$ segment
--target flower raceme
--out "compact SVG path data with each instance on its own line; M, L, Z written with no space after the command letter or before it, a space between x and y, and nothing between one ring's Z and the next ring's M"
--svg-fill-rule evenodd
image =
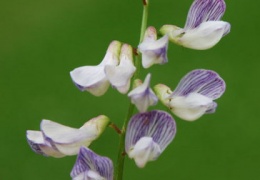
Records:
M148 68L152 66L154 64L164 64L168 62L167 54L168 44L168 35L165 35L161 38L157 40L157 32L155 28L151 26L152 27L148 27L145 33L143 42L138 46L139 51L142 53L142 64L144 68Z
M83 146L82 146L79 151L77 159L75 164L71 172L71 176L73 180L113 180L113 166L112 162L109 158L100 156L95 153L89 149Z
M84 66L77 68L70 72L71 77L76 86L82 91L87 91L96 96L100 96L104 94L108 89L110 84L115 88L121 93L125 94L129 90L130 84L130 80L134 73L136 69L133 63L132 46L125 44L122 45L119 41L114 41L110 43L110 44L104 58L100 64L95 66Z
M194 0L194 1L190 8L187 18L186 23L184 28L180 28L176 26L172 25L164 25L160 30L161 34L166 34L169 36L169 40L175 43L188 48L199 50L203 50L211 48L219 42L221 38L230 32L230 23L220 20L223 15L225 11L226 7L224 0Z
M193 121L197 119L206 113L214 113L217 105L213 100L217 99L224 93L226 86L224 81L215 71L201 69L197 69L190 72L185 76L181 80L178 85L176 89L172 92L170 88L163 84L159 84L154 87L156 93L161 102L166 106L177 116L185 120L189 121Z
M129 157L129 158L133 159L138 167L143 168L147 163L147 162L156 160L174 138L176 133L176 125L174 120L171 115L163 111L154 110L149 112L141 113L134 115L130 120L127 127L125 143L125 150Z
M33 151L37 153L42 155L56 157L56 158L63 157L67 155L74 155L78 153L80 146L88 146L102 134L106 127L109 122L109 118L103 115L100 115L86 122L83 126L78 129L65 126L55 122L48 120L42 120L40 127L41 131L27 130L27 140Z

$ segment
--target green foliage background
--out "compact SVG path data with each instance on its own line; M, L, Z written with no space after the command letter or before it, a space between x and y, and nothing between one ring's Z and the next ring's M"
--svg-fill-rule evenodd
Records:
M111 0L107 1L81 0L9 0L0 2L0 135L2 143L0 149L0 180L45 180L70 179L69 174L76 157L68 157L60 159L48 158L33 153L27 144L25 134L27 129L38 130L41 119L45 118L78 128L87 120L100 114L104 114L110 117L112 121L121 126L128 108L128 98L118 93L111 88L104 96L97 98L85 92L78 91L71 81L69 72L77 66L98 64L102 59L109 43L114 39L137 46L139 39L139 35L142 10L141 0ZM232 26L231 33L222 39L218 45L208 51L196 51L170 44L168 53L169 63L163 66L154 66L147 70L142 71L142 79L148 72L152 72L152 85L159 83L164 83L174 88L182 76L194 69L198 68L211 69L217 71L227 83L227 89L223 97L217 101L219 106L216 113L212 115L206 115L197 121L190 123L175 117L177 124L177 135L175 139L157 161L149 163L144 169L138 169L132 160L126 159L125 180L142 179L156 180L161 179L190 180L260 180L259 168L260 164L260 135L259 106L259 64L259 34L260 30L259 15L259 0L226 0L227 8L223 20L230 22ZM183 27L186 19L186 15L192 0L150 0L150 12L148 24L159 28L164 24L173 24ZM111 129L107 129L102 137L92 144L91 148L101 155L108 156L115 162L118 143L118 137ZM165 109L160 104L150 109Z

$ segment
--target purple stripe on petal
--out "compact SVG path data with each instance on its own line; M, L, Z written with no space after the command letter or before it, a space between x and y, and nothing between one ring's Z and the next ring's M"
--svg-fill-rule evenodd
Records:
M126 152L130 152L129 151L137 142L137 141L143 137L152 137L154 142L156 142L160 147L162 151L164 150L173 139L176 133L176 125L174 120L171 116L171 115L166 112L162 111L154 110L154 111L142 113L137 114L133 116L129 122L127 129L126 136L126 142L125 146Z
M81 147L75 164L70 174L72 178L74 178L83 173L85 173L86 176L88 171L93 171L97 173L101 176L105 178L107 179L105 180L112 180L113 178L113 166L112 161L108 158L100 156L95 153L89 149L85 147Z
M188 14L184 30L196 28L198 26L203 22L208 21L216 21L220 20L224 13L226 8L226 4L225 4L224 0L195 0L191 6L189 11Z
M215 72L210 70L198 69L190 72L184 77L182 78L177 87L174 91L171 96L186 96L191 93L194 92L204 95L209 98L212 98L213 100L218 98L224 93L226 85L225 84L224 80Z

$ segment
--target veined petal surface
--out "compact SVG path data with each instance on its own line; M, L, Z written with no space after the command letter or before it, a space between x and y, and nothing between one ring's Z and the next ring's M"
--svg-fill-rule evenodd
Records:
M167 113L163 111L154 110L154 111L136 114L131 118L127 127L125 145L125 149L130 158L135 158L136 163L139 167L143 167L148 161L155 160L165 149L168 145L173 139L175 135L176 131L176 125L174 119Z
M201 69L197 69L190 72L182 78L178 85L172 94L171 97L178 96L186 96L191 93L198 93L212 99L213 100L218 98L225 92L226 86L225 82L216 72L209 70Z
M113 164L111 160L109 158L100 156L95 153L91 150L85 147L81 147L75 164L71 172L71 177L75 180L89 180L87 179L93 180L91 179L98 180L113 180Z

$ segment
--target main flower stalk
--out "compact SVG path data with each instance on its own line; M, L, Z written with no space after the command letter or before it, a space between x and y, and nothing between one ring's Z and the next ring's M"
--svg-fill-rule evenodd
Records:
M116 165L115 170L115 174L114 179L117 180L122 180L123 178L124 165L125 153L125 148L124 150L125 144L125 134L127 127L127 125L129 121L133 114L134 108L134 104L133 104L130 102L126 118L124 122L123 126L121 130L119 146L118 151L118 156ZM143 41L146 28L147 28L148 10L148 0L143 0L143 11L141 27L140 35L140 39L139 44ZM133 81L138 78L141 66L141 58L140 53L137 52L137 54L135 57L135 67L137 68L135 73L132 79L132 84L133 86Z

